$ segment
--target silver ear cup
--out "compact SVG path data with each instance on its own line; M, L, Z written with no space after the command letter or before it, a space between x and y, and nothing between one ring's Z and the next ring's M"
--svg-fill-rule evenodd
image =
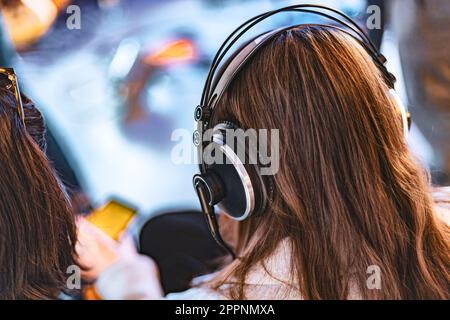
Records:
M252 157L256 157L249 152L250 147L245 145L245 138L235 134L239 127L229 122L224 122L216 125L213 129L213 133L211 139L211 145L214 155L214 161L209 162L207 166L207 172L213 173L220 180L223 187L224 196L218 204L219 208L226 214L235 220L241 221L254 214L260 212L265 208L267 200L267 194L265 184L259 172L259 168L257 162Z
M215 164L207 168L220 177L225 189L225 197L218 204L219 208L226 214L237 221L242 221L252 214L255 208L255 192L250 175L243 163L244 159L241 160L232 148L225 141L224 133L219 130L213 136L212 142L215 146L215 151L219 153L218 157L222 157L224 163Z

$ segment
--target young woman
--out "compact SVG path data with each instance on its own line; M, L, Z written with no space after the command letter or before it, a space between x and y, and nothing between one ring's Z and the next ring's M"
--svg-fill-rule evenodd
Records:
M323 26L305 26L283 32L258 51L232 83L217 107L214 121L231 120L244 129L280 129L280 170L272 177L274 187L273 198L264 213L241 222L221 221L221 226L234 230L231 239L237 258L203 281L196 281L195 288L179 294L171 294L168 298L257 299L450 299L450 229L440 217L433 201L426 173L421 170L410 154L402 132L402 125L384 79L371 58L358 42L343 32ZM95 255L110 255L111 259L104 259L98 273L97 289L104 298L161 298L157 269L150 257L121 258L114 245L87 225L82 234L91 234L91 241L103 244ZM371 283L370 276L377 272L380 283Z
M45 154L44 123L41 113L35 108L32 102L22 95L23 105L23 119L16 99L13 84L5 74L0 74L0 271L0 299L55 299L66 287L66 271L69 266L74 265L76 234L75 220L68 200Z

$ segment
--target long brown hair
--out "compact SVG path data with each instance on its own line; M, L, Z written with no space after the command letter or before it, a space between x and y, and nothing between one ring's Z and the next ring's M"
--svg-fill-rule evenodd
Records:
M61 290L66 289L66 271L69 266L74 264L74 247L76 240L76 228L70 204L62 187L45 154L44 122L41 114L27 98L23 96L24 104L26 129L22 124L18 116L15 97L5 86L3 78L0 90L0 256L0 299L49 299L56 298Z
M236 249L239 257L211 282L215 289L227 287L226 294L232 298L245 299L245 281L251 269L273 253L280 241L287 238L292 243L291 258L292 271L297 282L292 285L304 299L347 299L354 285L362 299L450 299L450 235L448 226L436 218L433 203L430 197L428 177L413 160L402 133L402 125L381 74L365 50L352 38L340 31L323 26L305 26L282 33L260 50L240 73L217 106L216 121L228 120L236 122L244 129L280 129L280 170L273 176L274 194L271 203L263 214L240 223ZM376 264L381 270L382 290L371 290L366 286L367 268Z

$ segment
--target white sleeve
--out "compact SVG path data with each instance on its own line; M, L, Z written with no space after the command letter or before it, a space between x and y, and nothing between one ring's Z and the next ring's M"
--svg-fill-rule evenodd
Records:
M143 255L139 255L132 258L122 259L117 261L102 272L98 278L95 285L97 291L103 300L156 300L160 299L175 300L222 300L226 298L220 294L210 289L199 287L190 289L183 292L169 294L163 298L163 293L159 279L158 272L156 265L151 259ZM206 279L209 275L194 279L193 283L200 282L200 279Z
M105 300L151 300L160 299L164 296L159 279L157 267L151 259L142 255L138 255L132 258L122 259L117 261L101 273L96 282L95 287L100 296Z
M170 300L226 300L226 298L220 294L212 290L205 288L192 288L183 292L175 293L171 293L166 296L165 299Z

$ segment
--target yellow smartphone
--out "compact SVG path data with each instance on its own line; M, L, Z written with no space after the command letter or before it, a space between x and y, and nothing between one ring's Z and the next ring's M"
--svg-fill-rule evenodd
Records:
M136 214L136 209L132 208L120 201L113 199L115 200L111 200L104 205L96 209L85 218L104 232L114 240L118 240L122 233L127 227Z

